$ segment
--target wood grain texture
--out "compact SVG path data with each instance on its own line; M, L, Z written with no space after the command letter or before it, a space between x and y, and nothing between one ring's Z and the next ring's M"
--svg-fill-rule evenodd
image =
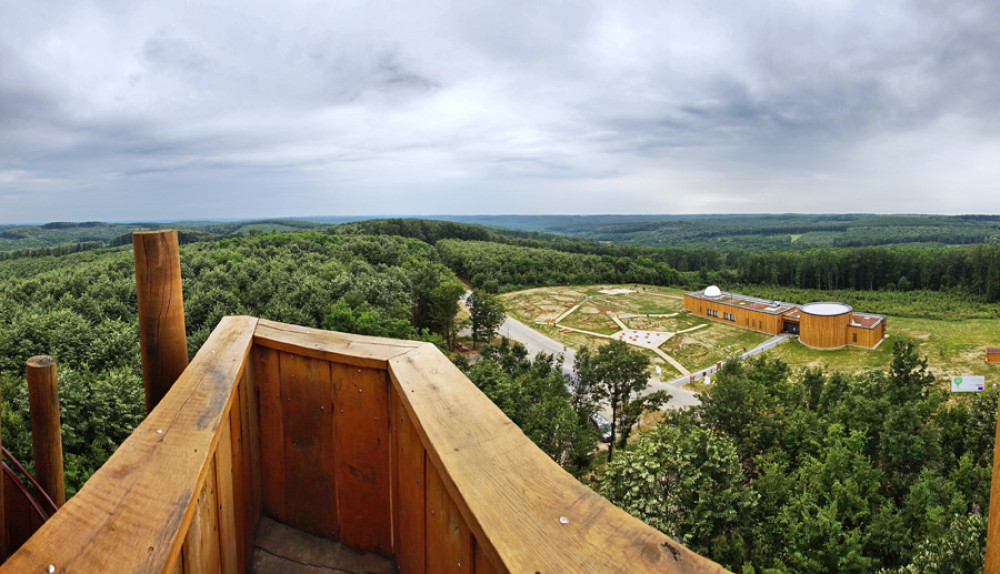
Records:
M249 317L226 317L213 332L189 367L158 406L90 479L31 539L0 568L0 572L41 572L51 563L60 571L136 573L161 572L175 563L194 515L199 488L213 473L209 472L217 442L219 422L229 412L234 388L244 369L257 320Z
M537 448L525 435L432 345L427 345L389 362L393 385L427 450L427 475L432 465L440 472L441 481L460 511L486 558L499 568L513 572L618 571L625 567L632 572L725 572L719 565L690 551L663 534L626 514L574 479ZM428 545L434 539L428 526Z
M799 342L806 346L819 349L833 349L840 348L848 344L848 328L852 315L850 311L837 315L830 316L820 315L814 315L802 310L800 314L800 327Z
M250 480L250 508L249 515L252 519L254 527L248 531L247 536L248 541L247 552L251 552L252 542L257 526L262 515L262 502L263 498L262 489L259 413L259 396L254 384L246 384L247 400L245 411L248 432ZM251 361L250 368L250 383L255 379L255 364Z
M239 381L238 396L239 403L230 410L230 422L232 430L232 445L234 465L233 491L236 503L237 566L238 572L245 572L252 550L253 535L260 519L253 515L253 500L250 444L256 442L256 437L252 437L249 432L249 416L248 407L251 383L250 368Z
M238 551L239 547L236 522L236 507L234 488L234 473L231 416L224 417L221 425L215 459L217 494L217 506L220 549L221 571L225 574L238 572ZM230 412L238 411L238 406L235 402Z
M384 370L389 359L416 348L421 344L417 342L327 331L269 321L260 320L255 336L255 344L265 347L331 362Z
M284 432L284 449L286 516L282 522L311 533L337 540L339 536L335 458L333 404L333 390L330 376L330 365L327 361L281 352L280 357L280 371Z
M219 526L219 507L215 459L213 458L209 471L195 504L192 520L184 541L183 555L185 572L198 573L220 572L221 564Z
M333 363L331 367L331 378L333 382L334 432L336 458L335 467L338 496L337 506L340 526L340 540L352 548L365 552L376 552L385 556L392 555L390 492L390 461L388 380L386 371Z
M188 364L178 239L176 229L132 233L134 257L141 355L147 412L151 412L169 390Z
M282 521L286 518L285 450L284 429L279 357L278 351L255 345L252 352L252 370L258 397L258 421L259 431L257 435L260 459L261 501L263 512L277 520Z
M392 466L393 541L395 558L401 574L423 573L425 565L425 452L419 436L413 426L396 392L391 388L390 395L392 430L391 436L393 453Z
M475 574L494 574L500 571L490 560L484 552L481 544L474 540L474 570Z
M428 464L425 471L426 481L426 510L425 514L426 528L426 571L437 573L449 572L460 573L472 573L474 568L473 561L472 537L461 513L443 484L439 474L432 464Z
M26 363L32 441L36 478L58 507L64 506L66 500L62 443L58 391L56 359L43 355L29 358Z

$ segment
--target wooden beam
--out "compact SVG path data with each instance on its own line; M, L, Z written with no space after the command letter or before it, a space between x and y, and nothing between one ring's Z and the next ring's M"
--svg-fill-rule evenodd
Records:
M419 342L334 332L280 323L263 319L259 321L254 340L255 345L334 363L377 369L386 369L388 360L419 347L424 344Z
M41 355L29 358L26 364L30 414L32 433L33 456L37 479L58 507L62 507L66 501L58 392L56 360L50 356Z
M141 353L147 413L152 411L188 365L178 240L176 229L132 233L135 268Z

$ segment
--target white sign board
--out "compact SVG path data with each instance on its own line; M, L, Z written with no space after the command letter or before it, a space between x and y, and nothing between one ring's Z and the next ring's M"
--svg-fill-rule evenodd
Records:
M985 376L954 376L952 379L951 392L979 392L984 390L985 380Z

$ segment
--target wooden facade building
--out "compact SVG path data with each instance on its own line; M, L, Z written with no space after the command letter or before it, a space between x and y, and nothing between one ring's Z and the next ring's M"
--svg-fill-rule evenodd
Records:
M799 341L810 347L820 349L833 349L849 346L876 348L886 336L886 315L856 312L844 303L824 302L811 303L801 306L790 303L763 299L722 291L713 285L701 291L684 294L684 307L694 314L713 320L772 335L786 333L799 336Z
M990 363L1000 363L1000 347L986 347L986 361Z

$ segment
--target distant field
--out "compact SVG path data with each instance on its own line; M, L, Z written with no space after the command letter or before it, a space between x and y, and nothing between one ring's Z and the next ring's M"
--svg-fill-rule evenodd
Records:
M571 348L587 345L603 344L606 340L577 333L561 333L556 327L535 324L536 321L551 321L580 302L587 301L563 321L564 325L604 334L616 331L608 325L612 313L666 314L680 312L678 316L669 318L637 317L622 320L631 328L664 331L682 330L701 324L709 325L693 332L677 334L660 348L691 370L702 368L742 352L766 340L769 336L706 319L681 311L683 290L647 286L645 292L611 296L598 293L602 289L631 286L601 285L539 288L502 295L512 315ZM795 340L767 352L769 356L779 357L797 370L809 367L822 367L830 371L856 372L889 367L893 340L904 337L914 341L943 385L954 375L985 375L988 383L1000 383L1000 366L985 363L985 346L1000 345L1000 321L992 318L941 318L935 310L928 309L929 318L889 316L886 340L875 350L848 348L830 351L812 350ZM823 298L837 300L836 293L799 291L802 303ZM866 306L858 310L883 313L879 308ZM666 363L657 359L657 364L667 369Z

